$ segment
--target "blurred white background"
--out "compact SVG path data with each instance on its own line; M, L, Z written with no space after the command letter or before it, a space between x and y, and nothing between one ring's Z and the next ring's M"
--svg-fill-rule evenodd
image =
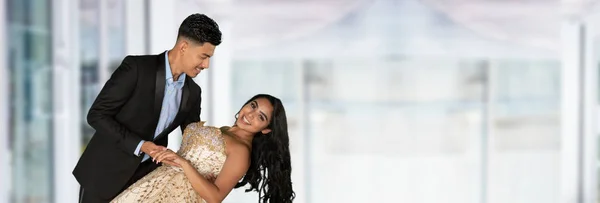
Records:
M223 33L223 44L218 46L210 69L194 79L203 88L202 119L215 126L230 125L234 114L245 101L258 92L279 96L284 101L290 126L294 189L299 203L368 202L443 203L600 203L598 171L599 102L600 6L593 0L228 0L0 0L0 119L0 203L76 203L79 186L70 173L94 131L85 120L88 109L106 80L125 56L131 54L157 54L173 47L180 22L191 13L204 13L217 20ZM226 199L227 203L256 202L258 195L238 189ZM177 130L170 137L170 148L178 149L181 131Z

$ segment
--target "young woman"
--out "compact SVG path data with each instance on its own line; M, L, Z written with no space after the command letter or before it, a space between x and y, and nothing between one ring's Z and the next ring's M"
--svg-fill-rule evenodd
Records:
M220 128L208 126L203 126L203 122L194 123L187 127L184 133L180 150L176 153L169 150L152 153L153 160L164 164L135 183L113 199L112 203L147 202L222 202L233 188L243 187L249 183L250 187L246 192L255 191L259 192L259 202L282 203L292 202L295 197L291 181L291 166L287 120L284 108L280 100L270 95L261 94L253 97L247 101L235 116L236 120L233 126ZM217 177L213 181L207 180L209 176Z

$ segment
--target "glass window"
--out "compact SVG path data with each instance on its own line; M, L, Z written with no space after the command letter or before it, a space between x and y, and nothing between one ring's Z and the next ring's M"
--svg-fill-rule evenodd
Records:
M491 63L495 70L492 75L492 100L490 104L491 120L489 154L489 186L489 203L514 202L556 202L559 198L560 163L558 162L560 150L560 62L556 60L502 60Z
M8 24L8 58L10 77L10 111L9 150L12 154L10 161L12 169L12 184L10 188L10 202L22 203L20 202L40 203L52 201L52 114L52 81L50 19L50 1L42 0L7 0Z
M122 60L125 56L125 26L124 28L125 20L125 1L119 0L107 0L108 24L108 29L109 37L108 35L109 63L109 74L112 74L120 64Z
M308 202L383 202L391 200L402 202L472 202L479 192L478 173L480 160L472 158L473 151L478 151L476 141L482 130L482 106L481 93L482 81L477 79L484 73L477 62L448 59L409 58L400 60L333 58L327 61L315 61L306 67L309 80L305 85L308 89L308 125L306 130L310 132L307 145L309 161L307 166Z
M99 31L99 1L91 0L80 0L80 34L79 38L80 42L81 70L81 92L82 112L81 118L82 132L82 145L86 146L95 131L89 125L86 118L87 114L101 87L99 79L98 61L99 55L98 53L100 40L98 35Z
M100 39L99 33L101 28L100 21L100 1L90 0L80 0L80 33L81 73L82 95L81 93L82 111L81 123L83 139L81 144L85 147L93 135L95 131L87 122L87 113L105 82L100 77L100 71L107 71L110 75L118 67L125 56L125 45L124 41L125 33L124 7L125 1L113 0L105 2L108 15L106 20L108 32L107 39ZM108 67L99 67L99 43L105 43L108 47ZM102 68L107 68L107 70L102 70Z

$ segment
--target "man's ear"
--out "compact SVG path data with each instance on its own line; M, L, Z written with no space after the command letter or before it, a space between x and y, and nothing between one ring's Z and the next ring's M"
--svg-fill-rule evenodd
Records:
M183 54L189 47L189 43L186 41L188 40L182 39L178 46L179 50L180 48L180 53Z
M262 132L262 134L267 134L271 132L271 129L264 129L260 132Z

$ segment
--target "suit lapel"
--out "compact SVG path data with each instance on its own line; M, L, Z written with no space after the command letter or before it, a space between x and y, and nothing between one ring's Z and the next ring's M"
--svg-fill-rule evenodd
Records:
M158 55L157 66L155 81L154 109L153 110L155 121L153 126L155 126L155 130L151 132L153 137L155 131L159 121L164 94L165 88L166 79L165 74L165 53L161 53L163 54Z
M177 117L181 117L181 114L185 112L189 111L189 99L191 91L190 90L190 85L186 75L186 80L184 85L182 89L182 97L180 107L178 112Z

